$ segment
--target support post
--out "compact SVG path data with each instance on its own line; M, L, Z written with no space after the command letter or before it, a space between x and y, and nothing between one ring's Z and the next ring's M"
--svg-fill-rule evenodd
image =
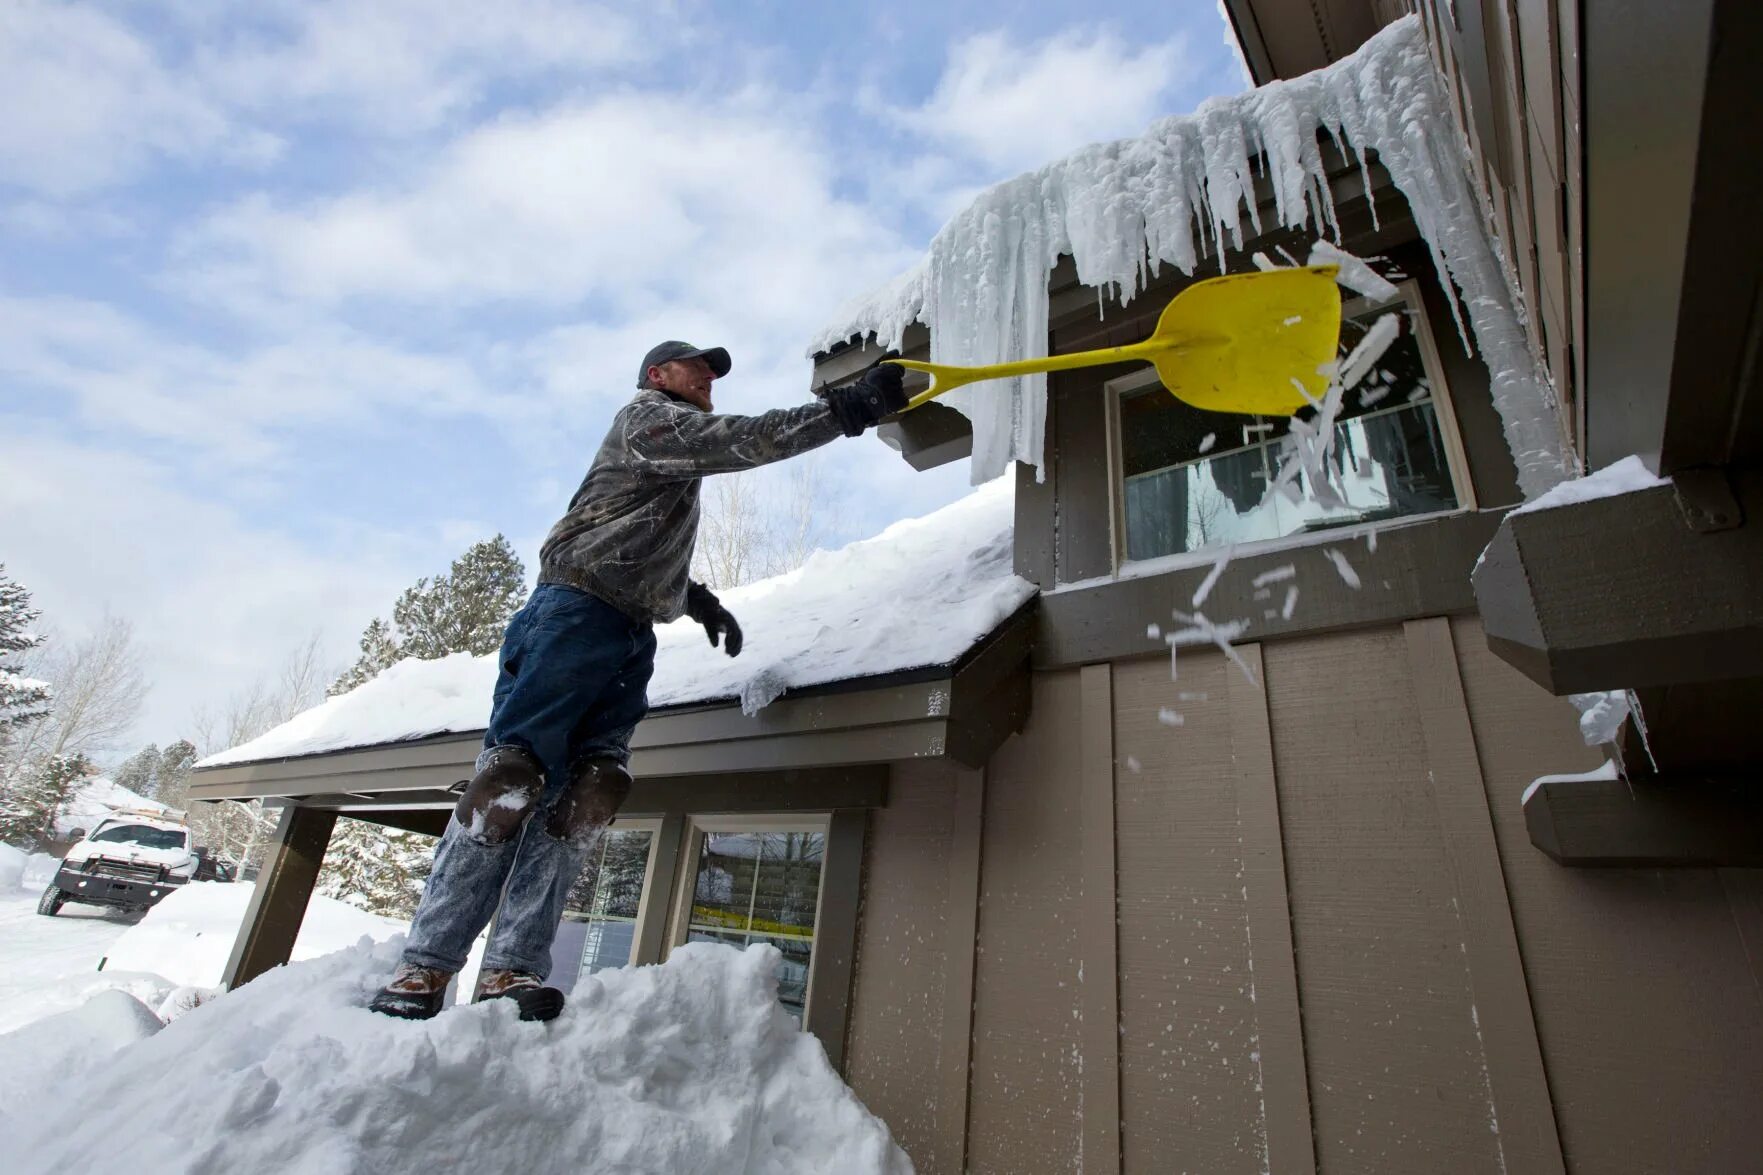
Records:
M223 985L230 990L273 968L289 961L337 818L337 812L291 805L284 807L223 976Z
M821 883L821 902L816 924L806 1028L819 1038L834 1069L843 1073L845 1038L855 960L863 862L869 812L865 808L834 809L829 818Z

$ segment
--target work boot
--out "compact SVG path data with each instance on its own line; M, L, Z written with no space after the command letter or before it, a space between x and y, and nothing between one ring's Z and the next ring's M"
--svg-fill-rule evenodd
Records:
M447 988L453 977L452 972L402 962L397 968L391 981L369 1003L370 1010L399 1018L421 1020L432 1018L441 1011Z
M519 1019L530 1021L548 1021L556 1018L564 1008L565 996L560 990L545 986L541 977L529 972L504 969L486 969L481 972L474 1003L503 997L513 1000L519 1008Z

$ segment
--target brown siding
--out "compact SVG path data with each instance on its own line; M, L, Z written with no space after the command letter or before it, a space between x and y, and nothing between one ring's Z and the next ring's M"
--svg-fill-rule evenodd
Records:
M894 768L888 806L873 812L866 863L856 974L847 1033L846 1078L869 1109L883 1119L923 1173L937 1175L940 1078L937 1043L942 1037L945 999L948 869L955 812L957 769L938 764L907 764Z
M1580 743L1573 711L1491 656L1475 618L1433 618L1244 646L1262 685L1250 685L1214 650L1183 650L1176 682L1161 655L1035 674L1033 717L979 777L921 764L898 768L888 808L875 812L848 1052L851 1082L927 1172L1111 1170L1112 1085L1094 1066L1118 1064L1120 1171L1447 1173L1733 1172L1754 1169L1763 1137L1763 871L1564 870L1529 845L1518 797L1534 774L1588 769L1599 757ZM1113 738L1113 820L1096 811L1092 763ZM1094 1016L1118 993L1117 1055ZM1112 694L1111 729L1095 702ZM1117 971L1087 964L1116 955ZM1110 887L1118 923L1106 925Z
M1577 1172L1733 1172L1758 1170L1763 1137L1763 992L1740 930L1747 906L1740 888L1759 871L1727 871L1739 882L1728 886L1716 870L1569 869L1555 865L1530 845L1518 799L1534 775L1589 769L1600 756L1560 734L1559 702L1488 652L1473 619L1455 621L1457 652L1506 876L1568 1169Z
M1428 763L1400 628L1276 643L1263 648L1287 863L1319 1169L1345 1172L1500 1171L1502 1166L1465 952L1465 939L1444 857L1443 833L1428 788Z
M1167 659L1133 662L1116 668L1117 773L1121 1088L1125 1172L1259 1172L1266 1167L1266 1130L1260 1106L1257 1020L1233 756L1227 661L1215 651L1184 651L1178 662L1179 680L1172 683ZM1159 716L1164 708L1181 715L1183 726L1168 726ZM1205 696L1179 700L1178 692Z
M973 1037L969 1162L971 1171L1009 1173L1078 1170L1081 1160L1081 1062L1079 909L1081 894L1079 779L1079 674L1075 670L1036 675L1032 717L1027 729L1000 749L988 769Z

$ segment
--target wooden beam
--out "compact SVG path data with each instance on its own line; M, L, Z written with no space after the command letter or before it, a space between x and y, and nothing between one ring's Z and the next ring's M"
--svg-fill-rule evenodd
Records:
M864 852L869 813L866 809L838 809L829 818L820 887L820 902L815 924L810 996L805 1027L821 1041L834 1070L844 1072L845 1037L855 964Z
M337 818L336 813L291 805L283 809L268 849L268 857L255 883L253 893L222 978L223 985L230 990L289 960Z
M1763 781L1754 777L1740 781L1680 780L1573 780L1537 783L1525 798L1523 809L1532 844L1563 866L1763 868Z
M1734 494L1747 523L1721 530L1698 531L1689 524L1672 487L1667 486L1508 516L1491 542L1471 579L1491 650L1556 695L1753 676L1763 661L1763 473L1748 471L1734 477Z
M664 958L675 885L691 883L680 878L680 860L686 838L687 818L683 813L674 812L662 817L645 870L632 963L639 965L659 964Z
M1255 1021L1259 1037L1259 1071L1264 1104L1268 1170L1287 1175L1315 1175L1316 1161L1280 814L1261 644L1235 646L1256 679L1252 684L1233 668L1227 671L1229 716L1243 854L1243 873L1249 930L1255 949Z
M1083 1059L1081 1092L1083 1169L1095 1175L1120 1172L1122 1155L1120 1101L1117 894L1112 666L1106 663L1084 666L1080 672L1080 790L1082 879L1081 992Z
M1406 622L1403 627L1413 692L1420 718L1428 765L1427 786L1438 814L1454 890L1487 1077L1488 1096L1500 1124L1500 1154L1506 1170L1560 1175L1565 1166L1505 879L1448 618L1436 617Z
M967 1129L971 1076L973 1007L983 836L985 771L977 769L956 772L954 803L951 819L947 915L945 925L945 974L940 1039L940 1083L937 1096L937 1171L964 1172L967 1166Z

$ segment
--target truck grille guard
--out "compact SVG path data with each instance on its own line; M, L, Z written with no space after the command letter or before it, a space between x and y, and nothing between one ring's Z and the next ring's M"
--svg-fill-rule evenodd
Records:
M84 862L81 871L89 875L108 877L122 880L155 883L163 882L169 874L165 866L121 861L96 856Z

